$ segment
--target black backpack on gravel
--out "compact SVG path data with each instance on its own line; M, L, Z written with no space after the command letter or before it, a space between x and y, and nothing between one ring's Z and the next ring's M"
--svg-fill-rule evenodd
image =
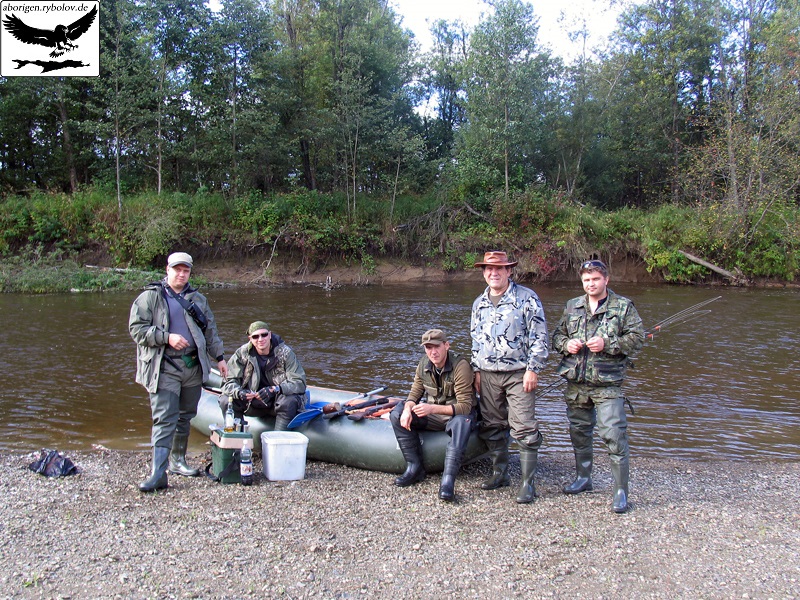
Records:
M77 466L67 457L60 452L53 450L41 449L39 458L28 466L30 470L48 477L59 477L77 474L78 470Z

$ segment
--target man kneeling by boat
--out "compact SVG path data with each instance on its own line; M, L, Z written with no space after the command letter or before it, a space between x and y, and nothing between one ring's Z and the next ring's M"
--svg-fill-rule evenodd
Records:
M390 418L399 447L407 463L406 471L394 481L397 486L404 487L421 481L425 478L420 437L417 430L445 431L450 437L446 450L443 475L438 495L440 499L450 502L454 499L454 484L470 434L475 425L477 401L473 386L474 374L469 360L451 351L445 333L438 329L430 329L421 338L426 355L418 363L411 390L405 403L398 404L392 412Z
M256 321L249 326L247 332L249 341L236 350L228 362L228 374L224 380L220 402L223 415L229 402L232 398L235 417L241 419L245 416L262 417L275 416L275 431L283 431L305 404L306 378L305 373L294 352L278 335L271 331L265 321Z

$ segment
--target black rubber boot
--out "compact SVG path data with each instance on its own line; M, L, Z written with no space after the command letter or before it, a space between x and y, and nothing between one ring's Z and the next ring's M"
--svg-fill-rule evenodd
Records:
M189 436L176 433L173 437L172 447L169 459L169 472L172 473L190 477L195 477L200 475L200 470L191 468L186 462L186 454Z
M612 459L611 464L611 469L614 481L614 494L612 506L613 512L620 514L625 512L629 509L628 498L629 470L629 463L627 459L616 461Z
M167 447L157 446L153 448L152 469L150 478L139 484L139 490L143 492L153 492L157 490L168 488L168 481L167 472L169 457L171 449Z
M563 493L568 494L577 494L586 491L591 491L593 488L593 483L591 478L593 463L593 455L591 445L587 453L586 449L575 450L576 472L576 479L571 483L562 488Z
M442 501L452 502L455 496L454 489L455 481L461 465L462 457L463 452L448 449L445 456L444 467L442 478L439 490L438 496Z
M423 464L421 448L421 444L417 433L404 430L408 434L398 438L398 444L406 462L406 470L401 476L395 479L395 485L399 487L406 487L417 483L423 480L426 475Z
M521 486L515 502L522 504L533 502L536 496L534 480L534 476L538 461L538 448L533 449L520 445Z
M481 488L485 490L491 490L510 485L510 479L508 469L509 458L508 445L508 432L504 431L500 431L492 434L484 440L489 449L489 453L492 459L493 466L492 475L481 484Z

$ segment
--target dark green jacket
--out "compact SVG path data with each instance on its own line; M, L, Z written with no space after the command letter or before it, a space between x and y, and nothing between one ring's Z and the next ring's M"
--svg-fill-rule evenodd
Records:
M644 332L641 319L632 301L608 289L608 297L594 315L590 314L587 295L572 299L568 302L552 337L552 348L563 356L557 372L570 382L598 386L618 386L622 384L630 356L642 347L644 340ZM567 353L567 343L572 339L580 339L585 341L594 336L604 337L605 349L599 353L590 352L585 346L576 354Z
M168 345L169 331L169 309L164 295L162 282L156 282L147 285L132 305L129 317L129 333L137 345L137 363L136 382L142 384L148 392L156 393L162 357ZM183 311L188 326L197 347L204 381L210 373L209 357L218 360L223 356L223 344L218 335L214 316L210 309L206 298L194 288L189 287L184 295L186 299L192 302L205 314L208 324L204 334L192 317Z
M477 405L477 399L473 388L474 373L469 361L451 350L444 366L439 385L437 385L433 370L433 365L426 355L422 357L416 370L413 384L406 401L417 402L426 394L428 403L439 404L455 405L455 415L468 415Z
M273 385L280 386L282 395L304 394L306 390L306 376L304 370L292 349L273 331L272 346L269 353L277 359L273 369L267 375L270 381L262 381L257 358L257 352L252 343L248 341L238 349L228 361L228 374L222 387L223 393L229 397L240 389L245 388L254 391Z

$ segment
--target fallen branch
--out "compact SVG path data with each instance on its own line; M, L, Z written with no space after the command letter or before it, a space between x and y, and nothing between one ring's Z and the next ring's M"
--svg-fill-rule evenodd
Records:
M746 283L745 278L740 275L724 269L682 250L678 250L678 252L692 262L693 262L707 268L716 273L731 280L737 284L742 284Z

